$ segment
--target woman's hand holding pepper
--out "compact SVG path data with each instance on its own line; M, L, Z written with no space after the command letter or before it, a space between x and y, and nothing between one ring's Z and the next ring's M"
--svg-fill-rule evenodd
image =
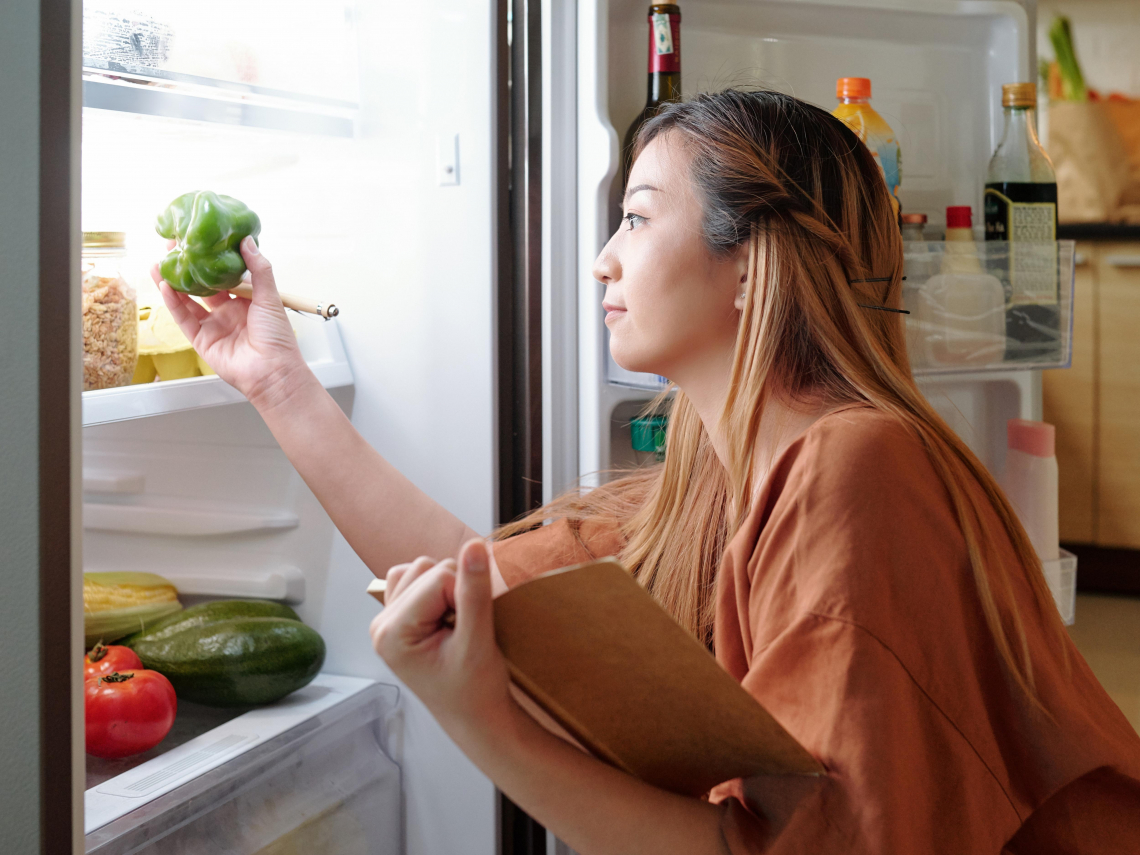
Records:
M184 293L174 291L162 278L157 263L150 273L159 288L167 308L194 348L220 377L246 395L258 408L271 407L284 400L300 379L310 374L302 356L276 287L271 264L261 253L252 238L246 237L239 247L252 279L252 300L236 297L225 291L203 299L206 308Z

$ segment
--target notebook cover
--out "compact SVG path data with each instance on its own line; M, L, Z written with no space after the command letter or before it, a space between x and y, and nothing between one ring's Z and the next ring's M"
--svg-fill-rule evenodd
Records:
M648 782L679 794L700 795L727 779L776 774L821 774L824 769L779 723L720 666L706 648L669 616L615 559L605 559L541 575L498 596L494 602L496 636L517 687L592 754Z

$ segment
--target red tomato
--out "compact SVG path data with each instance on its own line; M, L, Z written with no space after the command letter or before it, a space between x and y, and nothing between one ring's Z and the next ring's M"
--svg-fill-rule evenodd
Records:
M84 657L84 680L116 673L143 669L143 664L137 655L130 648L123 646L107 646L99 643Z
M168 679L156 671L134 670L85 680L85 705L86 749L88 753L101 758L121 758L145 751L160 743L172 727L176 710L176 694Z

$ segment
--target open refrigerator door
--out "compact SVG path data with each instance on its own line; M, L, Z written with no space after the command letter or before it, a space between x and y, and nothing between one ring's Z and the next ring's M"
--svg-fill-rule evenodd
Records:
M981 212L985 168L1002 132L1001 84L1033 77L1033 17L1031 8L1017 2L945 2L929 0L904 4L873 2L690 2L683 4L682 76L684 97L729 86L762 87L787 92L830 110L834 107L836 78L858 74L873 80L875 107L896 130L903 153L903 179L899 195L904 211L928 211L934 233L942 227L941 213L950 204L967 204ZM579 3L577 70L578 100L577 130L579 251L576 263L579 298L579 457L576 476L637 462L629 442L629 417L665 386L664 378L632 374L613 363L602 318L600 288L590 275L593 260L610 235L617 206L619 136L643 107L646 63L645 4L637 0ZM1006 418L1040 418L1039 368L1067 365L1072 273L1071 249L1064 247L1056 263L1065 315L1054 358L1036 364L1008 363L999 357L964 365L938 364L911 354L921 383L937 407L989 467L1001 470Z
M428 7L380 2L298 3L89 0L84 4L82 217L84 231L126 236L118 266L145 323L163 306L148 269L168 251L155 229L155 216L183 192L209 190L239 199L260 215L262 251L271 259L279 287L340 308L336 320L290 312L291 323L309 367L368 441L418 485L478 532L492 530L497 486L494 364L496 9L467 0L446 0ZM190 359L164 362L126 383L83 392L84 571L146 571L171 580L184 606L220 599L259 598L286 604L323 637L327 653L322 671L310 685L269 706L220 710L182 702L168 739L130 762L87 759L87 851L159 851L428 853L462 851L488 855L497 850L496 791L372 652L366 629L377 608L363 590L373 575L352 551L243 396L198 362L184 341L176 349Z
M1033 262L1055 288L1059 317L1048 347L1027 355L1005 333L1003 317L1010 288L1008 249L985 243L981 227L967 245L997 305L960 310L942 300L931 270L948 250L941 240L948 205L970 205L980 224L987 164L1003 133L1002 84L1035 79L1035 5L1009 0L916 0L904 4L880 0L777 2L766 0L686 0L681 6L681 72L684 97L731 86L767 88L789 93L831 111L836 105L836 80L851 75L872 80L875 108L896 132L902 154L902 180L898 195L903 211L928 214L927 244L907 244L908 299L918 299L926 309L907 318L910 358L920 387L937 410L997 477L1004 467L1007 420L1042 418L1040 370L1068 366L1071 354L1073 247L1068 241L1044 245ZM576 132L577 181L571 186L553 166L547 177L554 210L572 206L577 212L578 252L572 259L553 242L544 300L559 305L576 295L575 316L550 319L556 334L577 336L577 449L553 448L547 452L551 495L577 481L596 485L602 472L652 462L660 451L649 437L660 434L657 423L643 417L648 404L668 386L666 378L631 373L613 363L601 307L602 289L591 274L594 260L612 232L620 210L620 139L645 104L647 4L642 0L582 0L577 8L575 53L552 32L549 39L550 65L575 69L578 111L572 118L550 105L550 133ZM554 372L546 393L551 411L571 409ZM1063 614L1071 614L1072 587L1056 591Z

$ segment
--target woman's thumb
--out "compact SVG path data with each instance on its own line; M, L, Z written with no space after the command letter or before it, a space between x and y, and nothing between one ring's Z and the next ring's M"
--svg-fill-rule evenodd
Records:
M255 241L250 235L242 240L240 246L241 254L250 273L254 298L257 299L258 295L269 293L273 294L275 300L279 301L273 273L272 266L266 257L262 255Z
M486 543L481 539L473 539L465 543L460 553L455 593L457 619L456 631L465 633L476 632L481 625L492 621L492 591L489 556Z

